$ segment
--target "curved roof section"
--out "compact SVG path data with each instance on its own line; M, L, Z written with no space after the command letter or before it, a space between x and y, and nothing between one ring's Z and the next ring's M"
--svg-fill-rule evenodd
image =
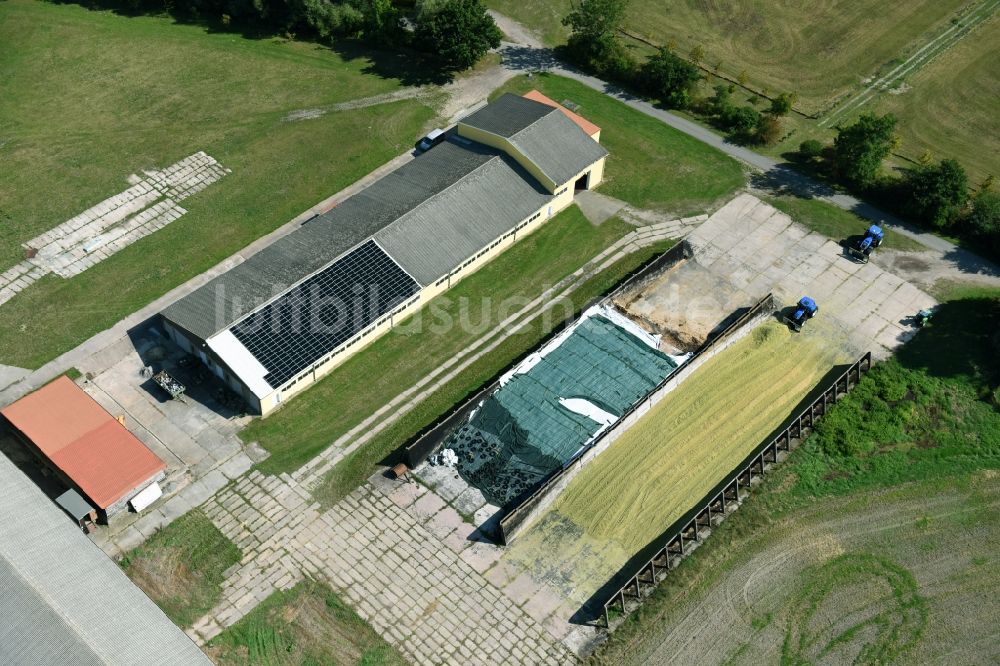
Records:
M498 99L462 120L461 124L493 134L505 139L557 186L566 182L609 153L557 107L528 98L506 93Z

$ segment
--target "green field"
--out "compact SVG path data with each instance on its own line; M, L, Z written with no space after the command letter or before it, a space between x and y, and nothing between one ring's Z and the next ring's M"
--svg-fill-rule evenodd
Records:
M0 307L0 319L18 324L0 327L0 363L36 368L253 241L412 146L414 139L434 119L437 94L346 111L333 111L313 120L285 122L288 113L401 90L400 81L363 72L372 62L362 55L348 61L324 47L275 39L250 39L153 17L127 17L70 5L14 0L0 3L0 216L0 271L24 258L20 244L127 187L126 177L143 169L162 167L202 149L233 172L183 203L189 214L69 281L49 275Z
M287 591L275 592L259 604L246 616L211 641L205 650L217 665L224 666L293 666L331 664L346 666L404 666L406 662L397 651L325 585L308 580Z
M528 78L521 76L513 79L492 94L494 98L505 92L521 94L535 88L557 101L569 100L579 106L579 113L602 128L601 143L609 150L603 182L599 188L602 193L621 199L636 207L658 209L682 216L700 213L718 206L745 182L740 165L733 159L641 112L573 80L545 74Z
M1000 312L1000 293L981 290L952 291L955 299L940 306L931 324L900 349L896 357L875 367L820 423L817 431L742 504L691 557L685 560L592 658L594 664L647 664L674 660L735 664L774 663L990 663L997 645L995 595L998 585L1000 430L1000 368L995 328Z
M215 606L221 596L221 588L224 570L240 561L241 551L224 536L200 510L195 509L158 531L142 545L124 555L120 563L127 575L180 627L190 626Z

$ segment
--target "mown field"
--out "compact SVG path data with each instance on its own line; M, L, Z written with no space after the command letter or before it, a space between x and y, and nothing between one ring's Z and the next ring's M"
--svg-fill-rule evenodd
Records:
M654 592L638 613L632 614L590 661L596 664L639 664L675 661L737 664L770 663L991 663L1000 640L1000 620L994 598L1000 583L1000 512L1000 343L995 334L1000 315L1000 294L991 289L952 289L953 299L940 306L932 323L888 361L877 366L820 424L816 432Z
M800 105L811 112L819 111L878 69L916 47L925 36L945 25L952 15L966 4L967 0L899 2L833 2L820 5L789 2L778 3L755 0L720 2L631 0L624 28L630 33L660 45L673 44L678 52L686 55L697 46L704 50L703 65L735 79L744 71L752 88L776 91L794 90L800 95ZM540 3L524 3L513 0L488 0L487 5L536 29L551 46L563 42L569 31L559 23L571 8L570 0L550 0Z
M871 109L880 113L891 112L900 118L901 153L917 160L927 149L937 158L951 157L959 159L969 171L976 184L988 174L1000 175L1000 115L996 108L1000 93L1000 14L995 16L977 28L975 32L907 79L897 94L880 95Z
M253 241L407 149L436 114L434 95L323 115L311 120L287 122L288 113L401 90L400 81L364 72L373 64L364 54L349 60L324 47L275 39L251 39L153 17L127 17L80 7L28 0L0 2L0 234L0 271L24 258L20 244L127 187L126 177L143 169L162 167L202 149L233 172L183 203L189 214L71 280L48 276L0 307L0 319L18 324L0 327L0 363L36 368Z
M689 1L660 3L649 0L631 0L622 41L641 59L653 51L651 44L671 45L685 58L698 46L705 52L701 63L709 76L700 93L711 96L711 85L742 81L747 87L733 95L736 102L752 101L754 94L797 93L796 109L818 120L794 115L785 120L785 139L762 151L776 156L795 149L804 138L833 139L833 126L848 123L862 111L894 112L900 119L901 166L929 151L937 158L951 157L962 161L975 181L1000 170L997 117L992 107L997 96L998 64L997 12L1000 6L995 0L964 0L897 2L776 3L748 0L726 3ZM569 32L559 22L571 10L569 0L523 3L510 0L489 0L488 5L536 30L548 45L563 44ZM891 74L885 88L859 99L871 83ZM959 27L958 22L976 26L971 30ZM715 72L729 81L715 79Z
M405 666L406 660L327 586L313 581L305 581L286 591L275 592L252 610L249 614L215 638L206 647L206 652L219 666L295 666L329 664L348 666Z

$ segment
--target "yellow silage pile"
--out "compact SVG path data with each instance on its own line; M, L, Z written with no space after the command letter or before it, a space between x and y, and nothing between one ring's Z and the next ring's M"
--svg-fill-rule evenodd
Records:
M615 541L631 554L644 547L690 508L782 423L839 359L815 338L792 334L781 324L770 321L704 364L591 463L572 481L553 508L578 526L592 538Z

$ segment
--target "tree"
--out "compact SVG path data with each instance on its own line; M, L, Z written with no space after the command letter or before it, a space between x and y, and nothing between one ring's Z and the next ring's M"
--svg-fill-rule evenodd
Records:
M567 45L570 55L580 63L590 66L598 65L608 56L620 50L620 46L617 41L616 34L624 21L628 0L581 0L562 21L563 26L570 27L571 33Z
M666 48L662 48L644 63L639 72L639 83L642 88L672 108L684 108L689 105L694 87L701 78L699 70L693 65L680 58Z
M776 117L788 115L792 110L796 97L793 93L782 93L770 101L771 105L768 111L769 115Z
M415 45L422 50L433 53L450 69L460 70L470 67L491 49L499 47L502 35L494 20L486 11L480 0L448 0L433 8L423 8L418 17L414 38Z
M909 174L906 185L909 193L909 205L911 213L918 219L939 228L944 228L956 218L957 214L968 201L968 179L962 166L955 160L947 159L941 161L937 166L931 165L917 168Z
M782 134L782 128L780 119L774 115L766 114L759 117L757 123L755 137L758 142L764 145L772 145L778 141Z
M696 65L700 63L704 59L705 55L704 49L700 45L696 45L690 52L689 57L692 63Z
M363 30L365 38L377 44L388 44L396 40L400 32L400 19L399 12L391 0L361 0L360 4L363 17Z
M895 140L896 118L891 114L880 116L870 113L861 115L853 125L839 129L834 142L834 161L839 172L849 183L861 187L869 187L874 183L880 172L882 162L889 155Z

